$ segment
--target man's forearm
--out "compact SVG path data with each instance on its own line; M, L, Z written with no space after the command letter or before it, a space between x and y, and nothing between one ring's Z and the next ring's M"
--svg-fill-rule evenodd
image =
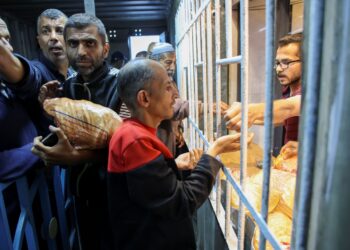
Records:
M0 47L0 74L3 79L7 82L13 84L20 82L23 78L25 73L24 67L21 61L14 55L10 51L3 48L1 49Z
M297 96L296 96L285 99L278 100L274 101L273 106L273 124L276 125L282 124L286 119L296 116L300 116L300 110L301 96L299 95ZM264 103L260 103L258 104L251 104L249 107L249 111L250 109L254 110L255 118L254 123L252 124L259 125L263 125L264 123L264 117L265 105Z

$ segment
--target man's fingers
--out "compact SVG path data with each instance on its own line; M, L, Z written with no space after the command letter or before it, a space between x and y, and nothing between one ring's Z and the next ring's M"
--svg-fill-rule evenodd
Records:
M240 115L237 115L226 122L226 127L229 129L239 131L241 127L241 119Z
M66 135L65 134L60 128L52 126L53 125L50 125L49 130L54 133L56 133L57 136L59 140L68 140Z
M41 152L46 154L50 149L51 147L46 146L41 142L42 138L42 136L37 136L39 137L35 137L33 142L32 153L33 153L39 156L41 155Z
M285 160L292 157L297 155L298 151L296 149L290 148L286 148L284 152L282 154L284 160Z

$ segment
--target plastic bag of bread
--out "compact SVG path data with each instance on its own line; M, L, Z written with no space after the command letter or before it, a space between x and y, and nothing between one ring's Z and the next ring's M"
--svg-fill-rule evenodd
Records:
M295 189L296 181L296 175L292 173L276 169L271 169L270 178L270 191L273 190L281 195L280 201L277 206L287 215L291 218L293 214L294 198ZM253 178L252 182L259 184L257 185L262 185L263 175L261 171L259 173L251 177Z
M297 171L297 168L298 160L297 156L294 156L286 159L285 160L283 155L281 152L281 154L277 156L274 162L274 168L288 172L294 173L294 175Z
M247 183L246 186L245 194L249 201L256 210L260 212L261 210L262 191L262 187L259 185L255 183ZM280 200L281 196L281 194L272 189L271 191L270 189L269 200L269 206L268 211L270 212L274 210L277 206ZM239 198L236 192L232 190L231 202L231 206L238 210L239 207ZM246 209L246 214L250 216L250 212Z
M295 193L296 177L294 176L292 176L285 184L283 188L283 192L281 198L281 199L277 207L277 209L281 211L285 214L290 218L292 219L293 218L294 198Z
M56 125L61 128L74 147L78 149L96 149L108 147L110 139L116 129L121 126L122 120L117 113L110 109L100 105L84 100L73 100L66 98L54 98L50 99L46 99L43 104L44 109L49 115L53 117Z
M284 214L281 212L276 210L275 212L269 214L268 217L268 224L269 228L274 235L277 239L283 249L290 249L291 234L292 228L292 220ZM254 249L259 249L259 243L260 231L258 227L259 226L256 226L253 237L252 242ZM272 250L274 249L268 241L266 241L266 249L268 250Z
M247 148L247 166L250 167L256 167L258 161L259 163L263 158L263 149L258 145L254 143L250 143ZM232 152L224 153L220 154L220 158L222 162L227 168L234 169L239 169L240 163L240 150ZM249 136L253 136L251 133Z
M270 190L272 189L282 194L283 193L285 192L285 189L290 179L294 179L296 178L295 174L294 174L280 170L275 169L271 169L270 176ZM255 175L251 177L253 182L259 185L262 185L263 181L263 172L261 171Z

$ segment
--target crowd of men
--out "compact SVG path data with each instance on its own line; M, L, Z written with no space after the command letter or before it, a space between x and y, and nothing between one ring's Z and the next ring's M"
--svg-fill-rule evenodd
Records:
M82 249L196 249L195 238L191 217L208 196L215 181L215 177L222 165L215 157L224 152L239 150L240 133L219 137L204 154L201 149L188 149L182 135L181 121L189 115L189 102L180 98L174 78L177 57L173 46L167 43L154 44L148 53L143 52L135 59L124 65L124 61L117 66L120 70L108 64L109 46L105 27L97 17L87 14L75 14L69 17L57 9L48 9L40 14L37 24L37 40L40 47L39 59L30 60L14 52L11 45L10 36L6 23L0 18L0 131L2 139L0 143L0 181L12 181L34 169L57 165L71 169L70 186L76 200L77 225ZM43 100L54 97L66 97L76 100L84 99L114 110L124 118L123 125L113 136L108 149L96 150L77 150L69 141L63 131L47 118L42 108ZM275 101L276 125L285 122L286 132L285 142L297 140L297 120L300 110L301 78L301 46L302 36L291 35L280 42L276 57L276 73L282 85L286 87L286 99ZM230 109L226 103L220 103L221 112L225 114L228 128L240 129L240 106L234 103ZM250 125L262 123L264 104L253 104L249 107ZM42 138L49 133L57 134L58 142L52 146L43 145ZM113 53L112 60L127 59Z

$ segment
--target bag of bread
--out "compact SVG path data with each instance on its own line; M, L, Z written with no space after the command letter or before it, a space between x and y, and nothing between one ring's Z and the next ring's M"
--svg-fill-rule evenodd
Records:
M258 145L254 143L250 143L247 148L247 166L250 167L256 167L258 162L262 161L263 157L263 149ZM233 169L239 169L240 163L240 150L232 152L224 153L220 154L220 158L222 163L228 168Z
M269 214L268 217L268 226L269 228L280 244L282 249L290 249L291 234L292 228L292 220L280 211L276 211L274 212ZM258 227L259 226L256 226L253 237L252 242L254 249L259 249L259 243L260 231ZM268 250L272 250L274 249L269 242L266 242L266 249Z
M293 176L289 179L288 179L284 185L282 194L281 199L276 209L280 210L290 218L292 219L293 217L293 215L294 200L295 194L296 178L297 177Z
M108 147L109 142L115 130L122 125L122 120L117 113L110 109L100 105L84 100L73 100L66 98L54 98L50 99L46 99L43 104L44 109L49 115L53 117L56 125L62 129L73 146L77 149L96 149Z
M262 186L258 185L255 183L247 182L246 187L245 194L249 201L255 209L255 210L260 212L261 211L262 191ZM281 197L281 194L272 189L269 194L269 204L268 211L270 212L274 210L279 202ZM238 210L239 207L239 198L236 192L232 190L231 202L231 206ZM246 211L245 211L247 215L252 216L246 208Z
M294 156L287 159L284 159L282 152L280 155L278 155L274 161L273 167L276 169L282 170L288 172L296 174L297 170L298 159L297 156Z

